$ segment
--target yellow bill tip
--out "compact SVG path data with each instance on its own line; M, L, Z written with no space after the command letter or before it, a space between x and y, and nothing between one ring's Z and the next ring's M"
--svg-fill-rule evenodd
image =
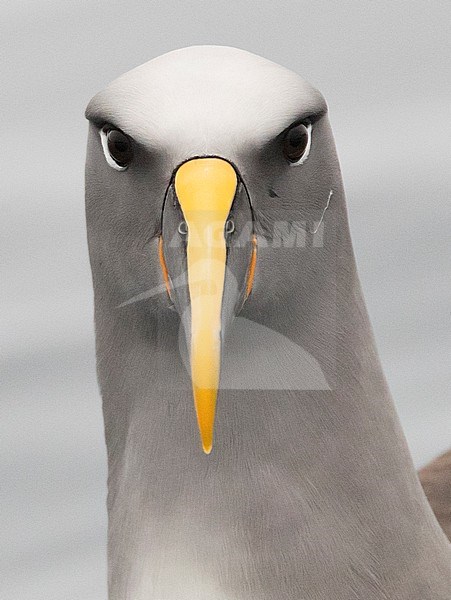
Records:
M211 453L212 449L212 443L208 444L210 445L204 445L206 444L202 443L202 447L205 454L208 455Z
M198 425L202 447L205 454L210 454L213 446L213 438L215 414L217 391L217 389L205 389L194 386L194 399Z

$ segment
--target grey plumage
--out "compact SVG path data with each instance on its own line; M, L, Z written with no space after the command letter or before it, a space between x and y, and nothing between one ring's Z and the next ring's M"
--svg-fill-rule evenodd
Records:
M420 470L419 475L420 481L436 517L447 537L451 541L451 450L436 458Z
M324 100L318 92L298 76L264 59L227 47L193 47L165 55L123 76L94 98L87 109L90 126L86 174L87 227L94 286L98 371L103 400L109 469L108 490L109 532L109 600L351 600L449 600L451 575L450 550L421 489L380 366L355 267L340 171ZM221 156L235 165L249 193L258 236L258 255L253 292L234 320L231 315L243 293L242 254L249 246L229 255L229 279L238 283L232 294L226 282L225 298L230 297L229 323L224 328L222 388L219 392L214 450L206 457L199 448L189 375L183 362L185 337L180 334L180 316L163 293L118 307L132 297L164 284L157 251L161 219L174 170L185 160L201 155ZM126 172L113 171L104 159L98 129L106 122L114 124L136 140L135 160ZM281 133L298 118L314 119L311 152L304 165L292 169L280 154ZM282 244L275 234L281 221L306 231L304 244ZM166 247L169 269L183 275L182 246L172 252ZM250 375L260 368L274 384L258 386ZM310 233L323 215L322 244ZM238 223L249 209L244 200L235 206ZM231 372L239 366L246 385L239 385ZM292 359L293 345L312 360ZM179 313L188 304L181 287ZM328 210L323 212L331 189L333 193Z

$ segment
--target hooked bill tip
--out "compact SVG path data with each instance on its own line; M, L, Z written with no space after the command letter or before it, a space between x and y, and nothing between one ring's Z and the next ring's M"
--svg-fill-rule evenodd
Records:
M211 453L212 449L212 443L206 444L203 443L202 446L203 450L206 455L209 455Z
M196 410L200 439L203 451L207 456L211 453L213 445L213 437L214 427L215 409L217 390L217 385L212 389L205 389L194 387L195 410Z

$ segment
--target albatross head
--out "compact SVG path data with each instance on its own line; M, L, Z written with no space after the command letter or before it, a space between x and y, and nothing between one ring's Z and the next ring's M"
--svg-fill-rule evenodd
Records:
M153 284L164 283L170 303L178 312L183 323L189 352L193 394L203 450L208 454L212 448L215 407L220 375L222 345L230 322L258 294L266 305L283 290L293 294L293 284L285 269L271 266L271 249L262 260L260 240L273 240L275 222L319 223L334 184L336 169L330 167L333 148L324 99L319 92L293 72L248 52L226 47L202 46L174 51L153 60L121 76L92 99L85 114L91 122L87 164L87 209L91 259L102 271L114 307ZM149 261L154 261L160 280L152 282L143 275ZM153 243L154 252L145 251L146 243Z

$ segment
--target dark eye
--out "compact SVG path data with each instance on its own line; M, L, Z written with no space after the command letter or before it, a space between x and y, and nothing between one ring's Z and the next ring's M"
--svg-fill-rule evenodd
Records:
M294 126L286 133L283 143L283 152L285 157L290 163L299 164L303 162L307 157L310 149L311 139L311 123L301 123Z
M120 130L105 126L101 132L103 147L107 161L114 168L119 168L119 170L125 170L131 162L133 158L133 148L131 139Z

